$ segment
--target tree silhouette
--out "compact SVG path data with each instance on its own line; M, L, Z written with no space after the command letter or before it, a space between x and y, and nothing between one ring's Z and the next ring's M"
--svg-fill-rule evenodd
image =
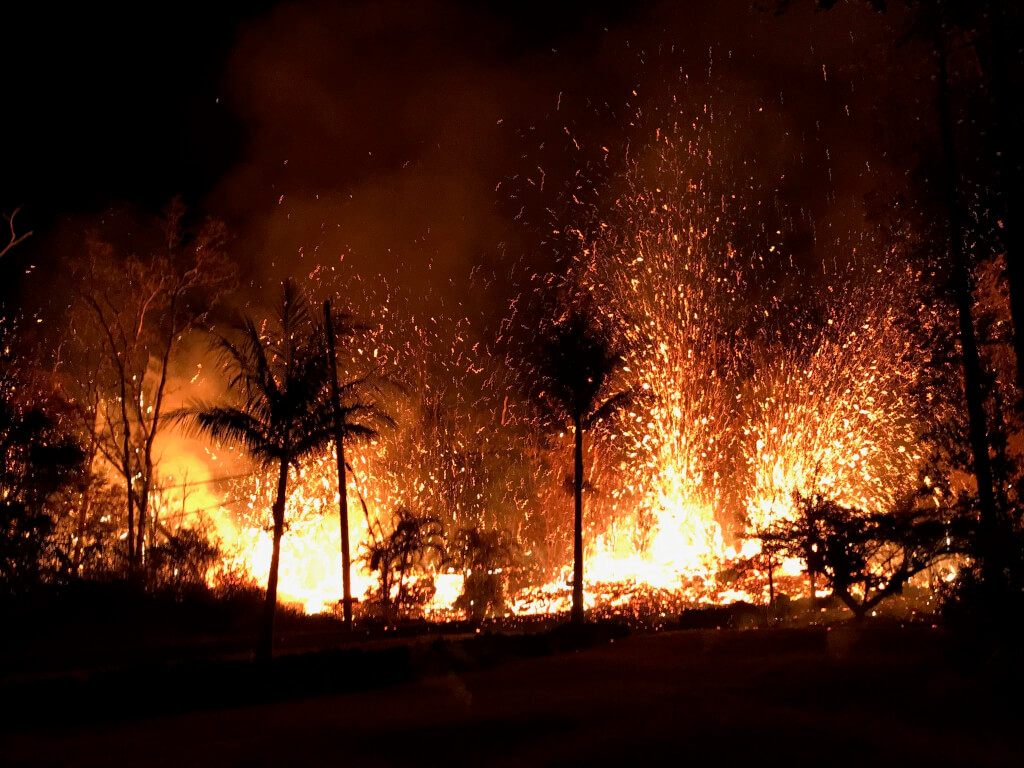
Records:
M913 498L904 499L892 512L869 513L842 505L818 495L806 497L796 495L798 516L792 520L782 520L756 535L773 554L803 559L809 571L822 575L834 594L851 610L858 621L863 620L869 611L885 599L901 592L903 587L913 576L929 567L939 558L950 555L954 538L959 543L963 538L963 532L955 529L934 511L916 508Z
M953 92L957 50L972 47L976 55L969 68L979 67L994 100L995 114L983 135L986 148L979 156L991 153L989 176L998 193L995 223L1005 255L1018 388L1024 392L1024 260L1019 253L1024 244L1018 213L1022 210L1019 142L1013 138L1022 120L1017 84L1022 74L1019 51L1021 16L1018 3L1001 0L945 0L941 3L910 0L905 4L916 12L914 19L903 40L917 35L927 46L934 70L935 112L940 154L938 185L948 224L944 247L951 267L951 279L957 313L969 437L980 515L976 556L981 562L981 579L994 584L1000 578L1001 560L1013 558L1005 545L1010 530L997 498L997 482L990 453L993 447L986 413L984 383L986 372L980 353L973 312L973 293L976 284L974 248L969 245L971 222L978 212L969 210L962 166L966 153L958 153L958 126L966 122L955 104ZM888 4L883 0L868 0L875 11L885 12ZM836 5L836 0L817 0L817 5L826 10ZM784 12L791 0L779 0L776 11ZM971 126L979 121L972 115Z
M608 391L613 377L621 365L621 356L615 348L610 334L597 320L596 313L584 306L574 304L565 315L544 329L534 372L538 380L540 402L558 418L571 421L574 432L574 569L571 620L573 624L582 624L584 619L583 588L582 492L584 483L584 432L613 414L633 399L633 392L628 389L609 396Z
M505 531L498 529L485 530L478 525L458 530L454 537L449 554L449 561L461 568L465 577L463 591L455 603L455 607L462 609L469 620L478 623L489 614L502 612L504 608L504 582L501 571L513 563L514 545Z
M21 360L14 360L5 338L7 329L0 326L0 594L12 593L33 587L41 581L53 559L51 535L55 518L53 503L69 491L83 472L84 452L76 434L69 426L68 405L53 393L37 392L33 381L25 379Z
M406 579L413 568L422 568L426 559L432 553L443 557L445 553L442 524L436 517L416 514L404 507L399 507L395 512L392 531L368 544L364 557L371 570L379 573L380 585L380 596L385 619L390 619L393 610L400 611L409 601ZM395 591L394 601L391 591Z
M265 332L250 318L243 318L234 340L219 335L214 343L223 357L223 365L230 375L229 387L237 394L239 404L218 406L201 403L177 413L178 420L216 440L225 440L239 445L255 460L267 468L277 467L278 473L277 491L273 507L273 544L262 627L256 651L257 660L266 661L272 657L281 539L284 529L288 471L308 456L323 449L332 437L332 415L324 355L311 321L307 302L293 282L287 281L273 326Z

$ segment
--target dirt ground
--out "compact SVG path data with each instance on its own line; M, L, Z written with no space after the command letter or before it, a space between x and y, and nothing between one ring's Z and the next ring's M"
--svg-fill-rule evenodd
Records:
M643 762L840 766L851 765L1024 766L1020 729L1020 698L1000 689L998 674L981 675L949 660L925 631L868 638L849 629L799 637L764 630L743 632L690 631L632 635L602 647L533 659L511 658L499 664L385 689L238 709L118 723L43 729L0 735L0 764L7 766L296 766L517 765L633 765Z

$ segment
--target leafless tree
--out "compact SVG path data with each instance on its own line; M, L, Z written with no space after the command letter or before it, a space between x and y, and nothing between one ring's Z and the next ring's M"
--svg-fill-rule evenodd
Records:
M122 478L127 509L127 557L131 573L143 576L150 506L155 476L154 442L164 426L172 367L187 334L204 325L209 312L229 287L234 273L225 255L226 231L223 224L210 220L193 234L183 228L184 206L177 198L165 209L158 245L146 254L123 254L109 241L94 233L87 238L87 253L76 273L76 295L69 327L77 354L67 356L77 362L67 369L70 389L79 391L82 416L93 423L97 449Z

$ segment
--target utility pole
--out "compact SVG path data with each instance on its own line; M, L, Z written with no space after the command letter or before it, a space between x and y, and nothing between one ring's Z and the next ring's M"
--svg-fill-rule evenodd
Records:
M339 512L341 536L341 550L343 570L343 612L345 628L349 633L352 628L352 610L350 545L348 515L346 469L344 454L344 428L342 418L336 359L335 340L330 301L325 299L324 306L325 326L332 395L334 438L336 449L339 497Z

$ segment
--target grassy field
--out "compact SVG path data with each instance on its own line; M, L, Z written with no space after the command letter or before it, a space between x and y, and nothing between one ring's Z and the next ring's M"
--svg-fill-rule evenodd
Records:
M886 626L871 628L665 632L601 638L596 646L572 652L563 647L514 645L502 651L502 639L491 639L488 653L465 641L445 643L444 662L373 690L278 700L267 704L147 718L136 712L127 719L20 729L0 736L0 764L70 766L531 765L633 765L643 762L793 765L854 765L1007 766L1024 764L1019 728L1021 708L1015 685L1003 671L963 658L937 629Z

